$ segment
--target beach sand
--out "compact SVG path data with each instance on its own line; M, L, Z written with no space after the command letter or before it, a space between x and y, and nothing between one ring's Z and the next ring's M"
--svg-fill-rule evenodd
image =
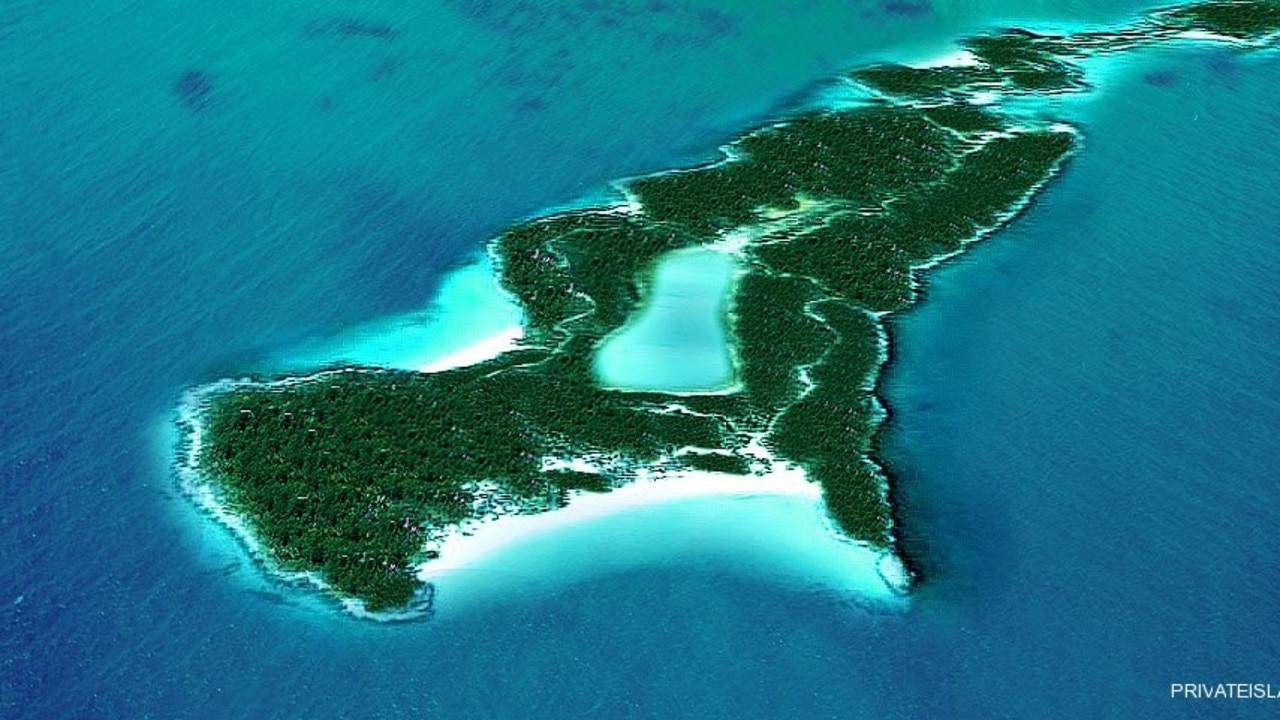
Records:
M468 366L497 356L505 352L516 349L524 335L523 326L513 325L492 336L424 364L417 368L421 372L438 372L452 368Z
M807 480L802 469L776 462L770 473L742 476L697 471L673 472L657 477L644 476L608 493L576 493L564 508L532 515L510 515L452 530L436 546L439 556L418 566L418 578L435 586L437 609L444 610L520 593L550 591L591 576L701 559L717 571L738 572L788 583L834 590L857 601L895 607L905 604L906 575L897 557L842 537L828 519L819 486Z

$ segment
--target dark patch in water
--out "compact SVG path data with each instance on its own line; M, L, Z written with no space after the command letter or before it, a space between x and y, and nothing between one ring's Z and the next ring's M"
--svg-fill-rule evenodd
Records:
M451 0L451 4L461 13L477 23L518 40L524 52L537 44L534 36L561 38L593 33L647 40L651 46L662 48L703 46L737 29L738 19L719 10L705 8L686 0L581 0L577 2L544 3L537 0Z
M1219 323L1228 323L1247 326L1249 319L1245 304L1238 298L1225 294L1208 295L1203 301L1202 306L1206 313Z
M388 56L380 59L370 70L368 74L369 79L376 82L387 79L397 74L402 65L402 61L398 57Z
M1214 51L1209 54L1206 62L1206 66L1214 78L1227 87L1235 87L1236 75L1240 66L1238 57L1235 53L1228 51Z
M174 93L186 107L194 111L202 111L210 105L214 88L214 78L210 73L196 69L188 69L181 73L175 81L172 88Z
M1103 329L1107 335L1108 347L1113 355L1117 355L1128 350L1131 345L1130 335L1114 327L1108 326Z
M489 82L536 91L550 90L560 84L563 78L573 67L569 51L563 47L546 56L529 53L514 53L508 56L491 72L486 76Z
M698 13L699 22L709 39L714 39L727 36L737 31L739 23L738 19L723 12L713 9L705 9Z
M882 14L895 17L908 18L921 18L930 14L932 10L931 2L927 0L880 0L878 7Z
M386 41L394 40L400 34L394 27L387 23L361 20L349 17L338 17L308 23L303 30L304 35L308 37L316 37L327 36L343 39L369 38Z
M939 400L931 400L927 399L916 401L908 407L906 411L915 414L921 414L936 410L944 405Z
M54 443L0 464L0 488L15 489L23 487L29 483L38 481L39 477L55 472L57 465L63 461L67 454L67 449L60 444Z
M1160 71L1148 72L1143 75L1143 80L1149 85L1166 88L1174 85L1177 80L1177 75L1173 72L1169 70L1162 70Z
M406 289L413 288L426 295L438 282L441 271L457 254L462 232L455 226L437 221L425 207L429 204L416 192L403 192L397 185L357 172L346 177L342 184L347 200L335 207L335 231L331 239L336 245L334 249L362 276L370 278L371 294L377 297L403 297ZM416 248L413 253L402 252L404 248Z
M522 100L516 105L515 110L520 113L528 113L541 111L547 108L548 104L543 98L534 96L526 98Z

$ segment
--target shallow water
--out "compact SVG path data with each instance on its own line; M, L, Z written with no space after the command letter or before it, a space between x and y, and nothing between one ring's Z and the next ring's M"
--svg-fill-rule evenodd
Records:
M889 397L909 530L932 571L909 614L873 613L826 588L800 587L690 547L671 563L614 571L435 622L388 626L353 621L313 595L266 580L225 533L175 494L167 422L184 385L265 365L300 346L424 308L444 271L472 254L494 230L541 207L604 192L603 181L710 157L730 132L804 100L813 81L862 58L930 55L966 31L1011 19L1113 20L1152 2L817 2L785 12L748 3L555 6L510 0L478 3L362 3L355 18L348 4L6 3L0 13L0 233L0 703L0 716L20 718L563 717L1248 717L1264 712L1254 704L1168 702L1168 682L1268 681L1276 660L1274 439L1280 430L1275 189L1279 186L1277 67L1220 51L1165 52L1121 70L1085 114L1086 150L1016 226L937 275L924 308L902 321ZM594 552L562 560L591 567Z
M615 575L649 569L661 572L699 567L731 575L767 575L775 585L811 592L825 591L876 614L905 610L907 599L881 576L881 568L892 570L878 552L842 538L827 521L819 490L800 478L750 479L695 472L658 481L641 481L605 496L591 495L577 498L557 514L505 518L457 544L445 543L439 560L428 562L422 569L434 587L433 604L438 620L449 621L460 615L473 617L481 608L553 600L562 592L578 590ZM604 538L608 541L608 553L587 552Z
M714 391L734 384L735 369L728 324L728 314L732 301L732 289L739 269L734 257L726 252L699 248L671 253L659 259L653 271L652 283L640 308L624 326L604 340L596 350L593 365L596 377L604 386L635 391L696 392Z
M406 369L421 369L443 361L451 355L501 334L523 323L523 310L513 297L500 287L494 266L487 254L482 254L445 273L426 308L362 323L337 333L301 340L271 354L266 362L272 372L304 373L329 364L351 364Z

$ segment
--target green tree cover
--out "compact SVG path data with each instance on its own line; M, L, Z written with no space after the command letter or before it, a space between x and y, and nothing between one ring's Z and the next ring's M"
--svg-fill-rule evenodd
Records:
M969 67L951 66L916 68L894 63L885 63L871 66L852 72L850 77L884 94L919 99L938 99L962 95L971 91L972 85L984 80L992 84L999 81L993 74Z
M655 223L644 217L587 210L568 213L519 225L503 233L497 240L504 286L522 302L532 327L546 333L574 318L574 331L601 337L621 325L638 302L647 274L658 257L670 251L698 244L702 239L679 228Z
M965 45L977 58L1015 89L1035 91L1057 91L1075 89L1083 86L1083 77L1080 70L1061 58L1056 51L1062 44L1063 38L1056 36L1043 36L1019 30L1012 30L996 34L980 36L967 40Z
M638 179L629 186L641 208L627 211L580 210L518 224L494 239L500 282L525 307L527 347L476 365L430 374L358 368L280 383L250 383L208 396L202 410L206 441L198 462L283 568L319 572L339 593L361 599L373 610L405 604L418 586L411 569L429 533L476 516L481 482L530 513L559 506L571 490L604 491L627 480L628 467L652 463L725 472L750 472L749 461L740 454L749 432L761 432L777 456L799 463L821 486L833 519L849 535L883 547L889 542L890 516L883 475L869 457L878 412L868 381L879 363L877 313L900 311L912 302L912 268L994 227L1049 177L1073 146L1073 133L1014 125L1007 115L967 103L967 94L992 80L1030 90L1077 88L1071 40L1017 32L974 38L967 44L985 64L976 68L915 70L879 65L854 75L892 96L936 96L927 107L883 101L848 110L812 113L738 138L733 161ZM739 283L733 313L742 392L686 397L600 389L591 376L591 357L600 339L626 321L642 301L656 260L672 250L715 241L721 233L768 221L766 210L790 210L784 233L761 234L744 250L751 267ZM1253 37L1280 27L1276 0L1235 3L1215 2L1155 14L1156 23L1213 28L1226 34ZM542 469L544 459L598 455L614 459L597 473ZM729 453L672 455L685 446ZM1107 38L1093 33L1090 47L1105 47Z
M1185 26L1209 31L1223 35L1241 38L1254 38L1280 32L1280 0L1241 0L1200 3L1171 10L1161 18L1177 26Z
M911 297L910 268L937 255L956 251L962 241L996 222L1000 215L1035 187L1072 147L1071 134L1046 130L1021 132L992 139L960 158L957 166L938 182L915 189L889 204L885 212L873 215L844 214L787 242L764 245L752 250L770 271L817 280L829 294L881 313L904 309Z
M1019 30L1008 30L995 34L972 37L963 44L979 61L977 65L917 68L893 63L870 66L851 73L852 78L884 94L920 99L962 99L976 91L986 89L999 89L1012 92L1059 92L1083 88L1083 74L1064 55L1071 56L1070 43L1061 36L1043 36Z
M838 339L819 363L808 369L813 388L781 414L767 442L776 453L802 465L810 477L821 483L829 509L841 528L853 536L884 546L890 542L890 509L884 497L885 478L867 459L874 424L876 402L865 382L880 362L876 322L866 311L845 301L826 300L811 306Z
M1014 29L967 39L962 45L978 58L980 65L915 68L893 63L870 66L851 73L851 77L885 94L907 98L926 99L961 98L977 90L999 88L1006 91L1053 92L1077 90L1084 88L1082 73L1070 62L1091 52L1122 50L1163 40L1169 30L1196 29L1241 39L1256 39L1280 33L1280 0L1215 0L1159 10L1152 13L1147 21L1132 28L1113 32L1090 31L1064 36L1050 36Z
M692 453L682 457L687 466L695 470L740 475L748 475L752 471L749 461L738 455L730 455L707 453Z
M862 108L856 112L814 112L742 137L733 146L742 159L699 169L657 175L636 180L630 187L643 204L646 216L655 221L677 223L698 236L753 223L764 208L796 209L800 197L870 206L916 185L937 179L945 169L957 140L912 107L887 105Z
M234 509L246 515L283 568L319 571L338 591L363 599L372 610L406 603L416 585L409 568L427 530L470 518L473 496L465 485L480 480L493 481L534 508L553 507L562 491L575 488L603 490L619 476L540 472L541 459L604 452L625 455L640 464L687 445L718 448L727 429L719 418L632 409L626 395L596 389L587 378L567 379L534 367L512 367L493 363L488 374L472 368L429 374L367 370L338 373L274 388L246 387L212 397L206 409L207 448L200 458L201 468L217 479Z
M1004 127L1004 123L998 115L973 104L961 101L927 108L923 111L927 118L941 126L963 134L970 134L995 131Z
M806 305L821 298L810 280L800 277L785 277L753 269L740 280L736 304L736 334L742 360L741 376L753 409L770 418L802 391L799 367L817 361L834 339L832 333L819 321L806 312Z
M807 468L825 489L835 518L854 536L885 543L888 513L881 478L862 457L872 425L872 399L859 387L872 368L874 332L812 309L831 296L874 310L897 309L909 302L908 266L993 218L1042 180L1048 167L1070 144L1051 149L1015 138L989 139L977 150L912 106L898 105L841 113L817 113L743 137L739 161L638 181L641 197L659 210L632 214L580 211L515 226L496 240L503 284L525 305L533 333L529 349L476 366L432 374L363 370L279 386L242 389L214 397L207 408L208 449L201 461L285 567L319 571L339 592L360 598L373 610L405 603L416 586L410 568L427 530L471 518L476 481L493 482L532 511L556 507L571 489L605 490L626 478L606 473L541 472L541 458L603 453L646 464L686 446L734 451L742 448L741 428L777 426L771 444ZM590 361L596 343L636 310L657 257L711 238L709 229L759 219L759 208L792 206L797 195L845 202L844 214L801 216L788 238L751 248L759 264L740 282L734 316L745 394L679 398L688 412L667 409L670 396L601 390L591 379ZM747 473L745 458L694 453L681 456L686 467ZM697 194L699 188L726 181L738 190L725 204ZM808 374L815 387L801 399L800 367L827 359ZM885 208L869 217L852 210L866 204Z

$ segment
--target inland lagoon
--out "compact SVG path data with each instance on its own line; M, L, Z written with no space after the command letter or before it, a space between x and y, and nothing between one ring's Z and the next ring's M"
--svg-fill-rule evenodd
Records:
M728 322L738 265L730 253L701 249L674 252L658 260L648 292L642 306L625 325L603 340L595 350L593 365L595 376L603 386L621 390L675 393L715 392L732 386L736 378L734 352Z

